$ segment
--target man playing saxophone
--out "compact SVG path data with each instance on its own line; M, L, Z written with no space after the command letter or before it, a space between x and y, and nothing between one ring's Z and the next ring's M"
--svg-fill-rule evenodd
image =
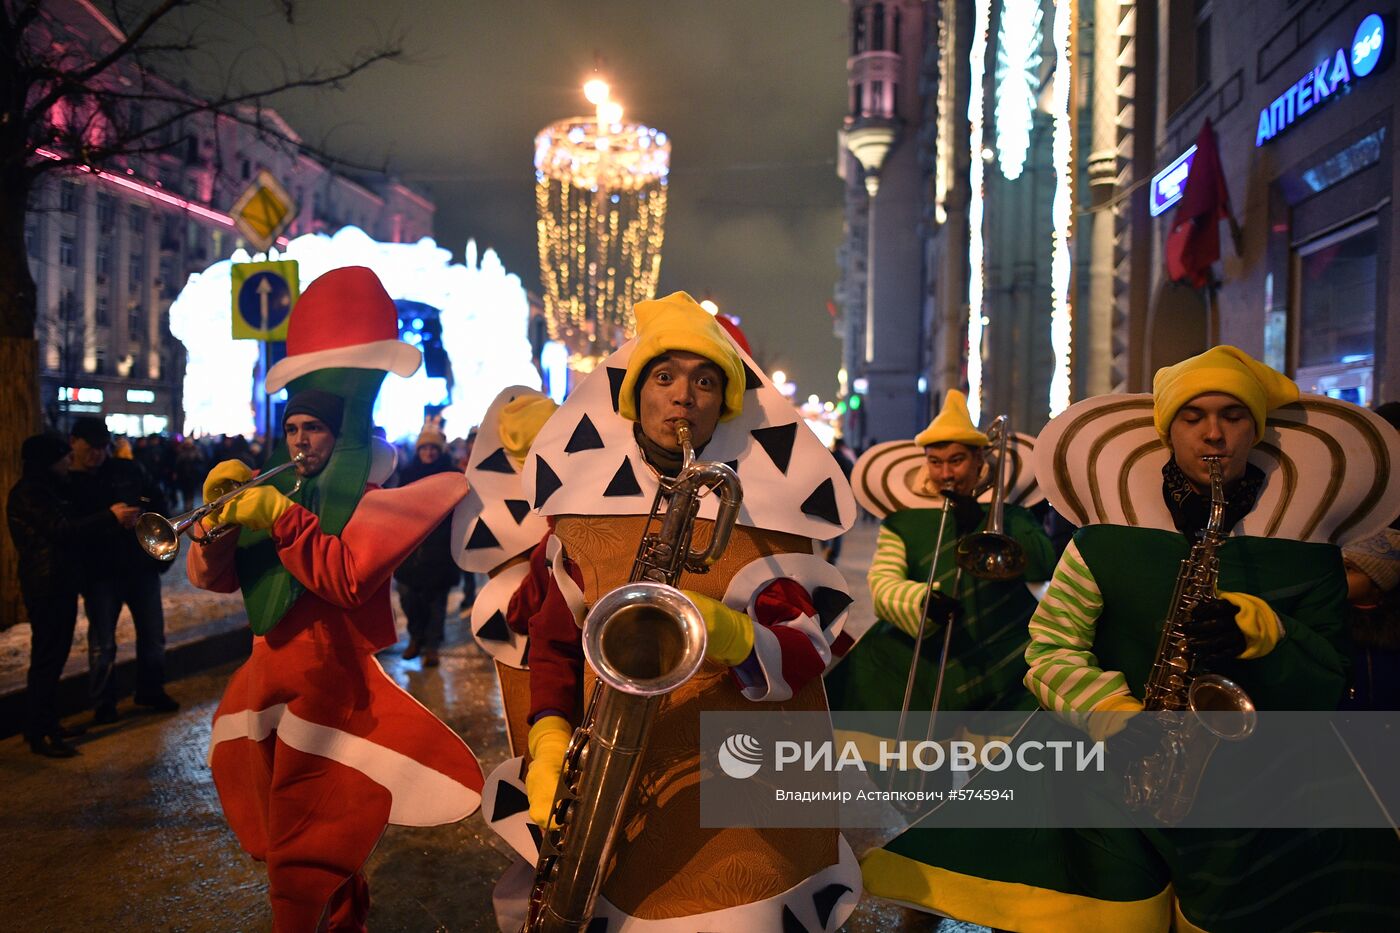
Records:
M1343 512L1375 524L1362 503L1384 485L1375 463L1363 464L1367 443L1360 437L1338 439L1360 484L1360 496L1327 478L1342 468L1318 454L1317 426L1375 431L1355 406L1316 397L1301 400L1293 382L1234 347L1222 346L1158 371L1151 396L1107 396L1080 402L1046 425L1037 444L1037 477L1058 511L1081 526L1056 568L1050 587L1031 621L1026 684L1044 708L1059 712L1106 744L1108 771L1127 771L1160 748L1163 726L1143 709L1144 688L1157 665L1164 617L1174 616L1189 646L1189 677L1220 674L1237 684L1259 710L1334 710L1346 685L1342 623L1345 577L1335 539ZM941 879L945 898L976 890L981 899L963 918L1011 930L1242 931L1384 928L1395 922L1383 879L1395 869L1395 840L1345 830L1168 829L1143 816L1150 828L1040 830L985 864L969 864ZM1172 613L1182 561L1210 523L1213 580L1192 576L1198 597L1181 613ZM1223 479L1212 519L1211 468Z
M707 632L705 659L694 677L664 696L654 718L613 861L593 916L622 922L663 921L688 929L780 930L792 915L814 930L836 930L853 909L861 888L855 858L835 829L701 829L699 815L699 713L703 710L737 710L758 701L783 710L825 710L820 674L829 662L849 604L839 573L813 554L812 540L829 538L851 524L855 505L838 467L794 411L708 313L684 292L637 305L638 336L600 364L542 429L527 457L523 487L534 509L550 518L553 536L532 555L533 576L548 581L529 618L531 711L525 784L530 818L546 825L571 732L582 716L593 675L583 660L579 626L588 607L628 579L662 477L675 477L683 469L682 420L688 425L696 460L729 464L742 483L742 503L728 545L708 573L682 572L677 585L701 612ZM693 543L677 545L703 551L713 530L719 495L701 496ZM570 824L583 825L590 814L570 811ZM506 799L488 781L487 800Z

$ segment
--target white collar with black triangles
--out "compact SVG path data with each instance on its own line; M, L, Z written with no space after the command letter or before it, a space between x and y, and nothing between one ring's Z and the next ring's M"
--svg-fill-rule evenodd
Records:
M484 414L466 471L470 492L453 513L452 552L458 565L466 571L485 573L535 546L548 530L546 521L534 513L522 490L520 474L501 444L499 426L501 412L509 402L522 395L542 395L538 391L517 385L502 389Z
M743 411L733 419L721 422L703 452L705 460L726 462L737 471L744 493L738 524L825 540L841 534L852 525L857 511L850 487L834 457L752 360L735 347L744 363L746 382ZM634 337L606 359L580 385L542 429L526 457L522 487L527 500L541 515L632 515L648 513L658 486L656 475L643 458L634 437L632 424L617 413L617 396L636 342ZM713 519L716 508L715 496L704 498L699 516Z

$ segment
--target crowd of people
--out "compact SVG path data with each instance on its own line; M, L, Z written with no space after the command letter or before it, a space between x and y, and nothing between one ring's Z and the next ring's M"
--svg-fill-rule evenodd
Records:
M838 930L864 893L1005 931L1395 929L1400 839L1380 830L952 829L916 821L892 841L859 853L837 828L704 827L700 814L698 719L702 711L876 712L916 707L965 712L1047 710L1106 749L1113 769L1130 767L1166 743L1150 686L1162 665L1162 621L1176 610L1186 674L1229 676L1261 710L1397 709L1400 693L1400 514L1388 467L1400 450L1400 404L1374 412L1300 393L1294 382L1234 347L1216 347L1158 372L1152 393L1085 400L1050 422L1013 479L955 390L916 438L829 454L747 356L742 336L681 292L636 306L638 332L559 405L521 386L502 390L476 434L450 443L436 419L385 463L369 416L384 373L412 374L418 351L396 341L395 306L369 269L325 273L301 297L267 391L289 390L281 440L271 445L143 439L120 461L101 422L79 418L68 437L31 437L9 509L34 636L26 736L39 755L73 755L52 701L80 594L93 625L89 663L96 720L115 717L110 627L123 604L137 617L137 702L164 711L178 707L163 689L160 572L129 533L138 511L174 509L297 457L296 473L251 487L202 523L234 525L235 532L190 547L186 571L196 587L243 594L255 645L215 712L210 762L228 821L248 853L266 863L275 929L363 929L370 903L363 865L387 823L428 826L460 820L478 808L517 857L497 885L494 906L503 930L525 922L537 861L560 858L558 820L601 827L618 840L594 867L596 899L536 906L583 911L577 922L672 929ZM607 640L591 641L592 609L639 575L674 586L680 614L705 628L691 676L657 699L649 740L634 765L636 794L603 801L572 800L608 752L591 747L573 780L563 780L574 730L587 722ZM407 659L438 665L450 592L461 584L475 642L494 659L513 757L486 774L460 738L383 674L374 655L397 643L391 592L408 620ZM833 563L861 507L881 523L867 579L876 618L868 627L850 618L851 592ZM995 531L1019 555L992 574L969 569L962 547ZM1347 448L1348 476L1311 441L1329 416L1367 440ZM698 542L721 542L698 564L689 541L661 540L670 507L693 509ZM1209 593L1182 597L1177 568L1208 542ZM1133 455L1106 465L1091 461L1112 439L1131 436ZM1004 502L1016 482L1046 501Z

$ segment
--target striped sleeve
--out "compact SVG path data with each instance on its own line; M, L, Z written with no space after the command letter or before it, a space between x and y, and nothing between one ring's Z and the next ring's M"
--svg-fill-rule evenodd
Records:
M876 616L893 624L910 636L915 635L924 602L926 586L924 582L909 579L909 571L904 540L888 528L881 527L879 531L873 561L867 577Z
M1045 595L1029 622L1030 641L1025 653L1029 668L1024 682L1043 708L1056 711L1088 712L1113 697L1131 695L1122 673L1101 670L1092 651L1096 623L1103 610L1102 594L1073 540L1060 558Z

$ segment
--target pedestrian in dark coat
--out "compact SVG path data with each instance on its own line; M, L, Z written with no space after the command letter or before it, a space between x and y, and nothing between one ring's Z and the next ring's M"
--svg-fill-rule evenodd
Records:
M31 627L31 660L27 678L25 736L34 753L56 758L75 757L79 752L64 740L74 734L61 728L57 708L57 686L71 649L75 629L78 586L74 568L82 542L135 519L137 508L119 504L84 515L76 510L69 495L67 476L71 462L70 445L57 435L42 434L29 437L22 445L23 476L8 494L7 513L9 530L18 552L21 590Z
M438 650L444 635L445 614L449 592L462 577L451 553L451 516L448 516L404 561L395 572L400 604L406 617L410 640L403 657L410 660L422 655L424 667L434 667L439 663ZM440 428L431 423L425 426L417 442L415 459L400 471L400 484L406 486L427 476L457 470L450 457L445 456L446 438Z
M130 608L136 632L136 703L161 712L174 712L179 704L165 692L165 637L160 577L172 565L152 558L141 549L133 532L135 517L127 527L109 528L85 542L81 585L88 622L90 689L97 723L117 721L117 685L113 677L116 658L116 626L123 605ZM96 418L78 418L69 430L74 462L70 479L75 504L83 515L101 511L119 503L135 507L137 513L148 511L168 514L165 499L157 483L138 462L109 457L111 437L104 423Z

